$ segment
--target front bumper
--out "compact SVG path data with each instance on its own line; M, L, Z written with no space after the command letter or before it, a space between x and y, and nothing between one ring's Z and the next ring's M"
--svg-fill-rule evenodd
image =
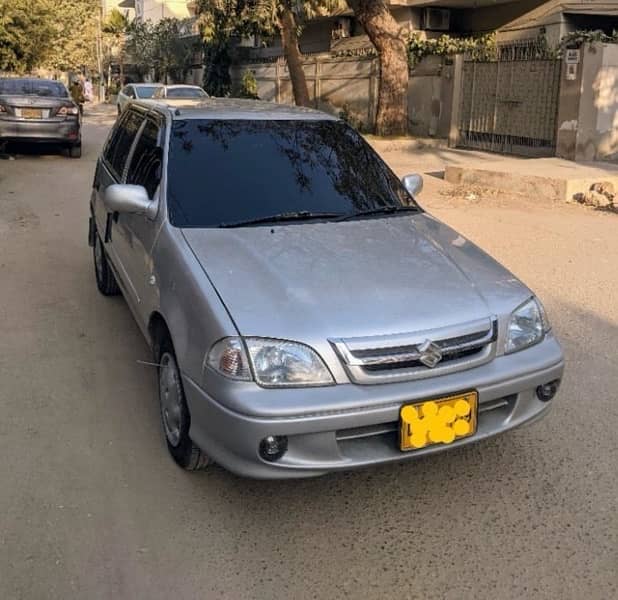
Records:
M538 386L561 378L564 370L562 351L553 336L548 336L541 344L516 354L500 357L489 363L471 370L419 381L371 386L340 385L309 390L259 390L260 394L286 393L288 403L303 398L296 415L276 416L255 415L233 409L216 400L187 376L183 375L185 393L191 414L190 435L193 441L225 468L240 475L258 478L288 478L316 476L329 472L405 460L447 450L484 439L540 418L549 411L552 402L541 402L534 392ZM397 433L399 413L402 404L476 388L479 394L479 413L477 433L448 445L438 445L403 454L398 448ZM267 462L260 457L258 451L260 441L271 434L288 436L288 452L277 462ZM357 397L357 407L338 410L320 410L327 395ZM305 399L315 397L316 401L309 405Z
M80 130L80 123L78 118L71 118L52 120L42 120L10 119L0 119L0 141L46 142L49 143L71 143L75 144L79 143L81 139Z

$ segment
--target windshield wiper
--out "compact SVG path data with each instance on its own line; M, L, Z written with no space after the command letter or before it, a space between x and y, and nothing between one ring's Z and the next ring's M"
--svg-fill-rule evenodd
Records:
M337 218L342 217L341 213L323 212L297 211L299 212L295 212L281 213L263 217L235 222L227 223L222 223L217 226L220 228L232 228L265 223L270 223L290 221L295 221L325 218Z
M392 205L390 206L385 206L351 213L344 215L337 219L337 221L343 221L355 218L383 214L389 214L407 212L419 212L422 210L416 206Z

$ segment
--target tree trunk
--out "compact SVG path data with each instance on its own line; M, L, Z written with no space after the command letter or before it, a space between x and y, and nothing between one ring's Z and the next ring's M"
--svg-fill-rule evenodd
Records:
M292 10L285 4L281 9L279 17L282 44L289 71L295 101L296 105L308 107L311 105L309 97L306 79L302 64L302 55L299 47L296 21Z
M121 85L124 85L124 46L122 38L119 36L117 39L118 56L119 66L119 73L120 81Z
M385 0L347 0L350 6L378 52L380 67L380 80L375 128L377 135L385 136L394 135L406 135L408 126L408 112L407 103L409 72L406 43L400 27L392 16Z

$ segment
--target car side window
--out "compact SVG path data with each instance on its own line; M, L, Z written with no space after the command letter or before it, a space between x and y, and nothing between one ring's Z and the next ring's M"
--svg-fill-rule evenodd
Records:
M128 89L127 94L130 98L134 99L136 96L134 88L133 88L129 86Z
M120 93L124 95L128 95L129 91L129 86L125 86L121 91Z
M109 167L118 180L120 181L129 152L143 119L141 115L129 109L120 119L117 125L117 129L113 132L107 145L104 152L104 157Z
M153 121L149 117L136 144L128 171L126 183L143 186L147 191L149 198L153 197L159 184L161 178L162 156L162 149L159 144L160 127Z
M126 120L128 113L123 113L117 120L112 129L108 137L104 147L102 155L104 160L108 163L110 163L110 159L119 134L121 124Z

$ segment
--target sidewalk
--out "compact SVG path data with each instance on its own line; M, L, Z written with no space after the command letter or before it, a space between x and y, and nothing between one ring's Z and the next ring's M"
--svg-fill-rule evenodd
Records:
M592 163L577 163L557 158L526 158L476 151L447 148L444 140L434 140L434 146L428 146L424 139L417 143L412 140L383 140L368 137L369 142L400 176L417 171L424 175L427 192L447 193L455 187L461 188L498 190L510 194L521 194L530 199L553 202L571 202L575 194L588 192L593 183L609 181L618 189L618 164L598 162Z

